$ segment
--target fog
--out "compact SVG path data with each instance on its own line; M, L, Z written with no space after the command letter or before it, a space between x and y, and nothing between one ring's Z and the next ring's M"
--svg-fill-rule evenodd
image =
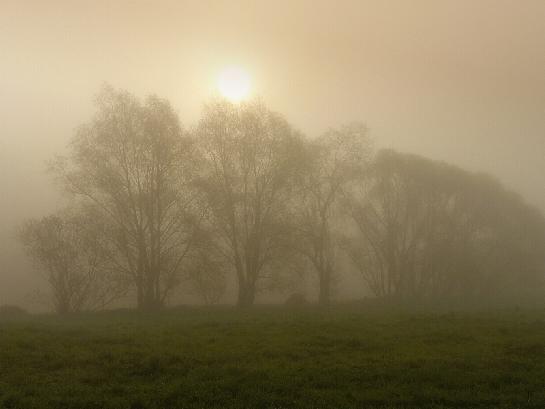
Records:
M473 1L238 1L49 1L0 1L0 255L0 303L28 305L39 281L14 237L16 228L27 218L44 216L65 203L45 172L46 162L64 151L76 128L90 119L94 111L93 100L104 82L143 97L152 92L170 101L187 129L197 125L204 103L214 94L216 77L223 66L242 65L251 76L253 95L261 98L272 110L282 113L294 127L313 138L330 128L355 120L365 122L377 146L446 161L472 171L483 171L498 177L506 186L522 194L528 202L545 211L545 75L545 4L541 1ZM354 296L347 285L346 296Z

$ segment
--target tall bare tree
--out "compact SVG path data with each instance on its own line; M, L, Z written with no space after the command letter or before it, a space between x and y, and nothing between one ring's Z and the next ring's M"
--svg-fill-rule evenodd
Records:
M153 309L161 307L172 289L179 283L184 261L197 236L200 214L194 191L191 187L196 165L192 141L182 130L177 116L167 101L151 96L143 103L129 93L105 87L97 98L97 113L91 122L81 127L70 145L71 155L56 162L53 167L63 186L80 201L90 204L111 224L109 239L116 250L111 257L118 271L130 279L136 291L137 306L142 309Z
M201 182L201 187L206 196L211 216L210 220L219 250L236 275L238 286L238 306L248 306L254 303L256 292L268 284L278 270L271 267L281 260L280 254L288 248L286 241L291 237L287 221L292 180L300 149L300 137L281 116L270 111L261 102L253 102L237 105L218 99L207 106L198 128L198 135L206 165Z
M319 303L323 305L329 304L336 271L339 247L337 230L342 226L342 216L339 205L345 190L357 180L362 178L371 158L371 145L367 130L363 124L354 123L338 129L332 129L318 138L307 142L306 167L300 174L301 199L298 203L296 230L298 238L296 247L310 262L319 282Z

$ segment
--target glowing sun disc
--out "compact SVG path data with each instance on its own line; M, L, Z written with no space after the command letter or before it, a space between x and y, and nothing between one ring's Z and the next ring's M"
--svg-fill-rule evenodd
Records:
M250 79L247 73L243 70L237 67L231 67L222 71L218 77L217 86L219 91L224 97L233 102L239 102L248 97L250 90Z

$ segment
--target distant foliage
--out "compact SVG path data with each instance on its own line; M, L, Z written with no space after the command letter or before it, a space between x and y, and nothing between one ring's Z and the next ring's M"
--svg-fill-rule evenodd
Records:
M506 190L499 182L487 175L469 173L453 166L416 156L383 150L376 158L368 176L347 201L347 210L356 229L345 240L345 248L353 263L358 268L370 289L378 296L424 297L431 295L488 295L495 292L540 284L545 270L545 220L538 211L525 204L519 196Z

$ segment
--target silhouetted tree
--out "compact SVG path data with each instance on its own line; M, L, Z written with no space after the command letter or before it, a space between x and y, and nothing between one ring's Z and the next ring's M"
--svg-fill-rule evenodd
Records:
M232 274L238 286L237 304L241 306L252 306L258 291L300 285L304 270L311 270L319 280L319 304L328 304L337 278L342 248L376 296L415 297L488 294L539 283L545 272L545 221L542 215L489 176L469 173L453 166L416 156L386 150L373 157L366 128L359 123L332 130L313 140L305 139L281 117L257 101L235 104L219 99L208 104L192 137L183 131L177 116L167 101L151 96L143 102L126 92L105 87L97 98L97 113L89 123L80 127L70 146L70 156L56 160L52 168L65 190L71 194L77 210L26 223L20 238L51 284L58 312L75 311L105 304L124 289L134 290L138 309L159 309L182 280L208 304L216 303L225 292L227 277Z
M366 126L355 123L338 129L333 129L318 138L307 142L305 169L300 174L301 195L297 203L297 220L294 233L297 233L297 248L309 261L317 275L319 284L319 304L329 305L338 255L338 230L342 223L342 216L339 201L347 188L358 179L362 178L371 158L371 146Z
M197 163L192 141L182 130L178 118L167 101L151 96L143 104L131 94L105 87L97 99L97 113L91 122L81 127L70 145L71 153L68 159L60 159L53 167L65 189L82 202L93 204L95 208L111 225L110 240L116 251L114 259L118 272L126 276L135 288L137 305L142 309L153 309L161 307L171 290L179 283L184 261L193 244L201 215L191 185Z
M73 211L66 211L55 215L45 217L39 220L29 220L20 228L19 237L26 250L49 285L51 291L54 308L58 313L66 313L98 308L102 308L118 297L123 293L123 287L110 279L110 266L107 261L106 252L102 241L104 226L84 214Z
M238 105L218 100L206 106L197 131L205 162L205 170L202 175L200 187L205 194L210 211L210 222L218 247L226 262L235 273L238 286L238 306L248 306L254 303L256 292L265 286L279 270L272 266L281 262L281 255L286 252L290 231L287 221L293 174L297 165L300 137L281 116L272 112L259 102L242 103Z

